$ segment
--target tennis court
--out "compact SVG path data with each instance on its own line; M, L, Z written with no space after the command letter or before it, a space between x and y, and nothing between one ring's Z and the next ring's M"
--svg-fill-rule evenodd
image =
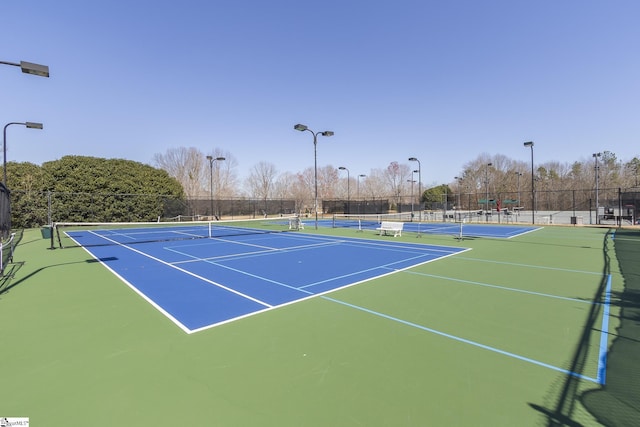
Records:
M184 224L153 224L149 227L139 228L131 225L127 228L96 228L65 232L73 241L85 247L93 256L184 330L190 333L254 314L286 305L464 251L460 248L399 242L275 232L287 229L289 222L285 220L259 220L255 221L231 221L196 225Z
M338 228L351 228L360 231L369 230L374 231L378 230L383 221L390 221L397 224L401 222L403 232L419 235L451 235L460 239L467 238L481 237L507 239L537 230L540 227L512 223L498 224L473 222L466 217L455 220L453 214L448 221L428 222L420 221L414 214L405 213L403 214L335 214L331 220L325 219L319 221L319 226Z
M113 425L123 421L140 425L161 425L169 418L178 425L351 426L446 426L637 425L640 388L637 282L638 230L618 231L604 228L544 227L514 233L498 230L503 236L457 238L456 234L418 234L411 230L399 237L381 236L373 229L305 225L305 230L288 232L289 224L267 223L264 234L251 231L214 232L175 230L168 235L134 227L61 231L64 249L54 248L32 230L20 239L10 272L12 280L0 287L1 339L13 346L3 354L3 414L30 417L32 422L56 427L70 424ZM58 384L52 395L49 384Z

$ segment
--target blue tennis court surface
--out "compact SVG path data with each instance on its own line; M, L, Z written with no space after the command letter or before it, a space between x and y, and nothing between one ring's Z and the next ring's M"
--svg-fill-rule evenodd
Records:
M387 241L287 233L245 234L236 236L155 242L127 243L136 230L87 230L68 232L69 236L84 247L93 256L186 332L191 333L326 293L467 250L453 247L397 242L392 238Z
M462 223L450 222L403 222L403 233L450 235L459 237L511 238L540 229L540 227L534 226L513 225L503 224ZM326 227L335 227L358 228L364 230L368 230L375 231L381 224L377 221L359 221L356 219L347 221L323 220L319 221L319 225Z

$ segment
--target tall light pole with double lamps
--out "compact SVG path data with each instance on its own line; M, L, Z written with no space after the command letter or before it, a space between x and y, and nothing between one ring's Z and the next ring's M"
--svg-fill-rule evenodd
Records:
M295 130L302 131L307 131L311 132L313 136L314 152L314 185L315 189L314 200L315 222L315 229L319 228L318 227L318 190L317 167L317 134L328 137L334 135L334 131L329 131L315 132L309 129L306 125L302 124L296 124L294 127Z
M596 224L599 224L599 171L598 158L601 157L602 153L598 152L599 153L595 153L591 156L593 156L595 160L595 186L596 206Z
M223 161L227 159L224 157L214 157L210 155L205 156L209 162L210 168L210 203L211 215L215 217L214 209L213 184L213 163L216 161Z
M5 125L3 131L3 182L6 188L7 184L7 179L6 160L7 162L6 150L7 146L6 141L6 135L7 127L11 125L22 125L32 129L43 129L43 124L34 122L12 122Z
M531 148L531 189L532 187L531 194L532 224L535 224L535 190L534 167L534 151L533 153L534 141L527 141L529 142L524 142L524 146Z

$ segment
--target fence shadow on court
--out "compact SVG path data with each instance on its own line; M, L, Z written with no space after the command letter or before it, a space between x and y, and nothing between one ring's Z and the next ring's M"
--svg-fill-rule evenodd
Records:
M616 333L608 332L615 337L607 354L606 377L605 385L583 392L578 391L578 386L581 380L576 376L568 375L563 380L560 391L552 408L530 403L531 407L545 415L548 427L566 426L577 427L583 425L574 419L576 405L580 402L589 413L605 426L640 426L640 409L636 406L640 398L640 366L637 362L640 358L640 265L637 261L640 257L640 233L636 230L619 230L615 233L615 240L611 240L612 232L608 232L605 237L603 254L605 263L602 280L593 298L593 302L604 302L607 282L610 271L610 242L614 241L615 252L624 280L624 290L620 292L612 292L610 304L620 307L620 325ZM593 331L599 329L596 323L603 309L603 304L593 304L587 318L569 370L578 374L583 373Z
M598 328L596 324L603 310L603 304L592 304L587 317L568 370L576 375L566 375L559 386L553 386L552 394L557 394L551 408L530 402L531 407L545 415L548 427L558 427L563 426L578 427L583 425L574 419L576 406L579 402L580 397L578 388L582 380L577 375L583 374L589 354L589 350L593 336L593 330ZM604 235L603 247L604 267L601 280L592 300L596 302L604 302L606 289L611 266L610 246L612 230ZM549 399L554 399L551 395Z
M107 257L109 258L95 259L92 258L81 261L77 261L52 265L41 267L21 278L15 281L13 281L18 271L24 266L24 262L15 262L5 271L5 275L0 278L0 296L1 296L7 293L12 289L48 269L67 266L77 264L87 263L106 262L118 259L114 257Z
M631 230L619 230L615 237L615 251L624 280L624 291L612 294L612 304L620 306L620 324L608 354L607 367L607 380L605 386L584 393L579 397L586 409L601 423L608 426L640 426L640 409L637 404L640 400L640 344L640 265L638 261L640 257L640 232Z

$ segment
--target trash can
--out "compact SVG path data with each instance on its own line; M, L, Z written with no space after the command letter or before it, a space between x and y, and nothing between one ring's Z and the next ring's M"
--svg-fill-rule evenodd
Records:
M43 226L41 229L42 238L45 239L50 239L52 235L51 226L47 225L48 226Z

